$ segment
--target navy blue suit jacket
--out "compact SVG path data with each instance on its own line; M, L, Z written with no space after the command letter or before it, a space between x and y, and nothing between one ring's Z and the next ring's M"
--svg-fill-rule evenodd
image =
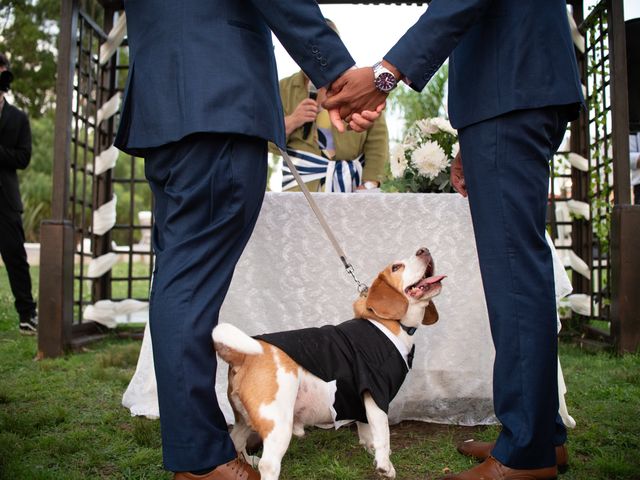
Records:
M271 29L289 53L316 85L324 87L355 63L336 34L327 25L315 1L311 0L125 0L130 52L129 74L115 145L120 149L134 154L142 149L164 145L196 132L236 133L263 138L285 147L284 123L271 35Z
M565 0L433 0L425 13L384 57L411 81L411 88L421 91L449 55L449 114L452 125L458 129L514 110L584 102L567 16Z

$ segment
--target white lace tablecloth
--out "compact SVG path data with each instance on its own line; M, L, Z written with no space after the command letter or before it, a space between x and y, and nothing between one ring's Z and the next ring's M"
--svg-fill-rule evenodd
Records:
M318 194L313 194L361 281L368 283L391 261L407 257L423 246L428 247L434 256L437 273L446 275L441 295L434 300L441 317L437 324L420 328L416 334L416 351L413 367L390 408L390 419L393 423L408 419L465 425L494 423L491 374L494 355L467 200L456 194ZM220 321L236 324L250 335L341 322L352 318L352 303L357 297L356 289L301 193L267 193L255 231L240 261L220 316ZM147 330L136 372L123 398L123 403L135 415L158 416L150 340ZM228 421L232 422L233 417L226 397L227 367L221 360L217 374L217 395Z

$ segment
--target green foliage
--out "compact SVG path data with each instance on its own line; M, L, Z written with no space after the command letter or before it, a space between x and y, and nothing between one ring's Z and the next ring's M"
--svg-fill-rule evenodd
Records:
M389 98L389 102L391 111L400 114L404 119L404 136L410 127L418 120L446 115L445 103L446 93L445 89L448 78L448 65L444 64L436 73L421 93L417 93L403 83L393 91Z
M58 20L60 12L60 2L55 0L0 0L0 51L6 54L11 63L11 69L15 76L11 92L18 107L28 112L35 119L55 107L54 91L56 74L56 38L58 31Z
M605 20L600 26L592 26L588 32L588 44L596 46L589 53L587 61L587 73L590 87L589 96L587 100L589 113L589 133L591 140L589 150L591 161L589 176L589 196L591 207L591 228L595 239L597 239L598 255L605 256L610 248L611 214L613 203L613 162L611 146L611 137L610 108L607 104L607 86L610 82L610 65L608 44L599 40L601 35L606 35L607 24ZM607 285L609 279L603 278L603 287ZM611 300L605 298L602 306Z

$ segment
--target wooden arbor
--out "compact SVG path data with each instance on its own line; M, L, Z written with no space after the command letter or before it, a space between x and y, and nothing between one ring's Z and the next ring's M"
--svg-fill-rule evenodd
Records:
M580 168L572 168L573 197L589 203L589 218L578 218L573 221L572 246L575 253L587 263L591 278L573 276L574 290L583 293L589 300L588 318L600 320L584 326L584 342L613 345L618 352L635 352L640 344L640 296L637 289L640 284L640 256L637 251L640 234L640 207L631 205L629 155L629 114L624 14L622 0L602 0L579 26L585 38L585 53L578 56L586 90L587 110L572 128L572 150L583 156L589 162ZM609 324L610 328L593 327L593 323L604 325Z
M141 160L116 152L112 145L118 118L118 107L128 64L122 0L70 0L62 2L56 91L57 101L53 178L52 218L44 222L41 229L41 260L39 301L40 323L38 346L40 356L51 357L105 335L106 328L86 312L98 302L131 299L144 301L154 264L150 245L140 240L148 236L150 224L142 221L141 210L151 210L151 199L143 177ZM572 265L574 290L584 301L581 309L573 305L574 317L584 324L591 319L598 319L611 326L608 332L586 326L585 335L607 345L613 344L619 352L635 350L640 342L640 296L634 291L640 283L640 256L634 250L640 236L640 211L630 205L627 96L624 28L621 0L603 0L584 22L582 0L569 0L586 43L584 54L578 51L588 98L588 110L572 125L570 151L582 159L561 175L571 178L572 190L569 198L552 198L552 203L575 201L587 206L588 215L559 221L551 216L552 228L564 227L570 231L568 244L559 246L581 261L585 269ZM416 3L407 1L361 2L376 4ZM326 0L320 3L349 3L342 0ZM100 268L113 265L117 259L120 269ZM135 200L146 198L143 206Z
M126 30L122 13L122 2L86 0L61 1L58 69L56 87L57 103L54 152L52 218L42 223L41 231L41 257L39 307L40 322L38 340L39 355L46 357L61 355L67 350L103 336L106 329L95 321L87 321L86 309L100 301L139 297L143 301L149 285L153 264L150 245L140 245L140 238L149 232L149 226L140 221L135 199L141 197L150 198L139 159L122 155L112 146L117 124L117 114L127 69L126 47L119 47ZM134 270L134 259L139 260L141 256L147 257L143 267ZM116 272L104 266L114 265L117 260L125 266ZM125 248L118 248L113 239L126 244ZM120 197L120 208L116 209L117 200L116 190ZM116 161L124 168L115 170Z

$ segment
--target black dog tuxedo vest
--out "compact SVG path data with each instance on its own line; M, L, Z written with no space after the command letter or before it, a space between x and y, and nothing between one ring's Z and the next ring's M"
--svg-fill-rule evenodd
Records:
M410 368L413 355L413 349L409 355L408 366L399 350L383 332L369 321L362 319L353 319L340 324L260 335L253 337L273 345L282 350L301 366L314 375L327 382L336 381L337 390L335 395L334 408L336 412L336 420L355 420L366 423L367 419L362 395L368 390L379 408L387 412L390 403L399 390Z

